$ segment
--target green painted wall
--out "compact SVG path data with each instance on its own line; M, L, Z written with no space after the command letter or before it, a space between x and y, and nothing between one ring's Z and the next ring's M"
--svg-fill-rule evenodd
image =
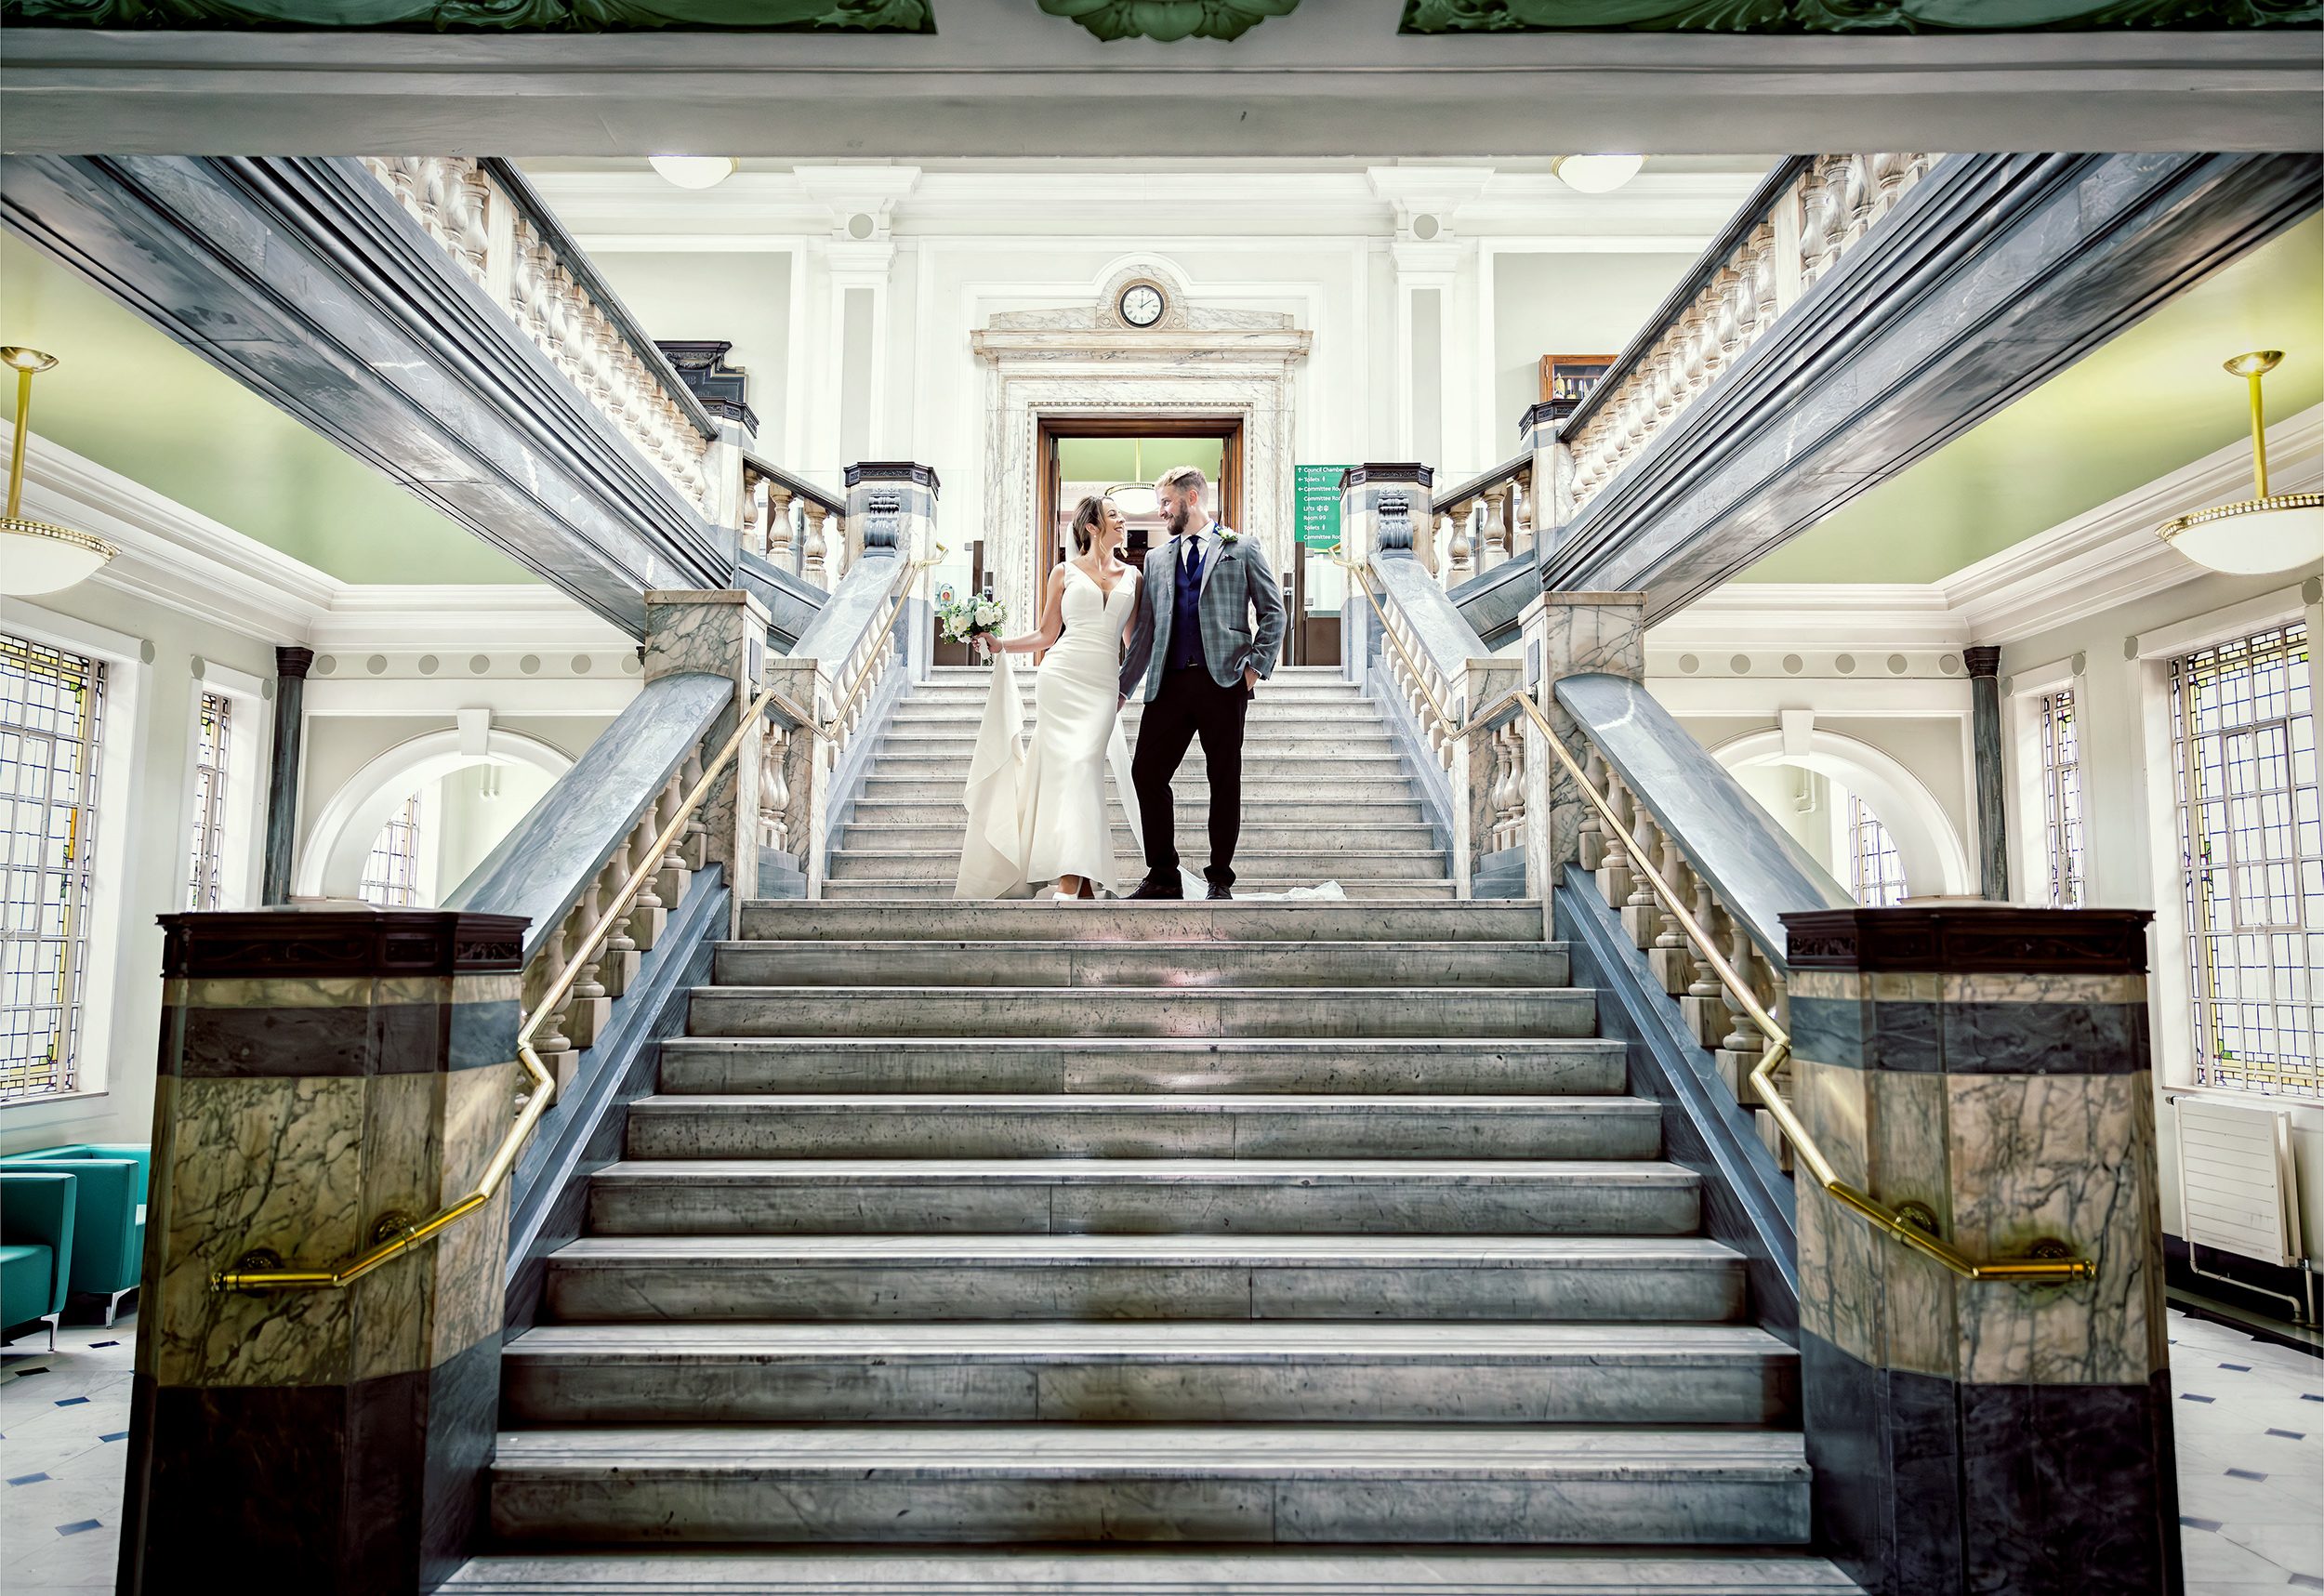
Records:
M1740 580L1770 582L1933 582L2248 436L2247 389L2219 369L2223 360L2249 350L2272 347L2288 352L2265 389L2271 424L2324 402L2324 216L2314 217L2184 295L1990 419L1802 534L1745 573Z
M32 422L40 435L261 542L349 583L533 583L539 579L378 472L223 374L37 250L12 237L0 237L0 341L41 349L59 358L59 366L35 379ZM14 384L0 388L0 414L14 419Z
M1215 483L1222 470L1223 446L1220 440L1195 438L1065 438L1057 441L1063 480L1079 482L1154 482L1163 472L1182 465L1195 465Z

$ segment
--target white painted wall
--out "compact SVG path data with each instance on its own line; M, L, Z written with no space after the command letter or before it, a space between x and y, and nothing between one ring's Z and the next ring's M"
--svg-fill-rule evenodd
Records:
M1499 253L1493 263L1493 413L1486 420L1505 457L1517 452L1517 417L1538 399L1538 361L1542 355L1618 354L1695 261L1692 256L1670 253L1580 254L1562 253Z
M792 257L788 251L608 251L594 253L591 260L651 336L658 340L720 339L734 343L726 362L749 372L748 402L759 420L762 448L786 437L786 374L789 356Z

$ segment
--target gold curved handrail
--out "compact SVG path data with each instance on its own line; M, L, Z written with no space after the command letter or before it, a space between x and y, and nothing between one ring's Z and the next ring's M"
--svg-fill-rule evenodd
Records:
M940 563L949 549L939 543L932 557L906 561L889 595L888 607L876 627L865 636L878 637L890 632L909 596L909 589L919 574ZM812 721L817 736L826 741L836 741L849 713L871 679L873 666L878 662L881 653L876 647L855 672L849 691L829 721Z
M1530 691L1513 689L1450 732L1453 740L1464 739L1495 722L1513 705L1528 717L1575 785L1584 793L1604 826L1621 841L1632 864L1692 945L1770 1044L1749 1078L1800 1162L1830 1197L1879 1231L1966 1279L2040 1286L2094 1280L2096 1265L2054 1240L2036 1242L2037 1256L2014 1260L1973 1260L1934 1233L1934 1220L1898 1212L1840 1179L1830 1162L1775 1083L1774 1074L1791 1054L1791 1038L1659 873L1567 748ZM1353 584L1380 617L1383 634L1414 664L1388 620L1366 565L1341 558L1336 547L1331 557L1356 578ZM1453 719L1430 693L1430 704L1450 728ZM1415 669L1415 679L1426 694L1425 679Z
M370 1247L332 1268L305 1270L285 1267L280 1256L269 1249L253 1249L231 1269L212 1275L213 1290L267 1292L338 1289L431 1240L493 1199L550 1102L554 1080L533 1046L533 1038L576 985L582 970L611 936L705 799L713 783L733 759L748 732L777 697L773 688L762 691L631 873L612 904L520 1026L516 1053L532 1084L523 1106L473 1191L424 1220L407 1222L390 1215L376 1225Z
M1393 645L1412 675L1415 685L1454 740L1466 735L1467 728L1459 728L1459 718L1446 707L1428 686L1426 670L1402 640L1377 595L1373 592L1368 566L1344 558L1338 544L1327 552L1332 561L1355 578L1353 586L1361 592L1380 620L1382 635Z

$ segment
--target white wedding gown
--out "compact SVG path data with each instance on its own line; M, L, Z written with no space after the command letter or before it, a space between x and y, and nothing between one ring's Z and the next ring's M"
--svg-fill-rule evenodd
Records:
M1107 810L1106 780L1109 768L1133 836L1139 835L1138 810L1129 779L1129 755L1118 718L1121 640L1137 598L1138 573L1130 572L1108 593L1078 565L1068 564L1061 607L1065 630L1037 668L1034 694L1037 719L1030 748L1019 751L1023 712L1009 655L996 656L993 686L971 759L964 799L969 814L956 899L1019 898L1068 874L1085 877L1108 893L1122 890Z

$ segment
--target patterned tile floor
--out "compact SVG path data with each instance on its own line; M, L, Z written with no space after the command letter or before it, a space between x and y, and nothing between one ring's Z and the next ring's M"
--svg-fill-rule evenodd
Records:
M2190 1596L2244 1596L2249 1591L2324 1590L2324 1361L2173 1311L2171 1315L2185 1552ZM46 1336L13 1343L0 1359L0 1544L5 1547L7 1596L52 1596L112 1589L114 1577L136 1318L125 1314L113 1327L68 1327L55 1354L36 1353Z

